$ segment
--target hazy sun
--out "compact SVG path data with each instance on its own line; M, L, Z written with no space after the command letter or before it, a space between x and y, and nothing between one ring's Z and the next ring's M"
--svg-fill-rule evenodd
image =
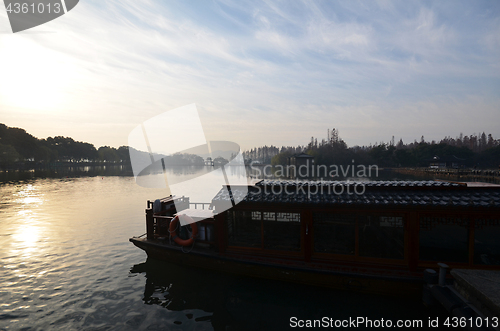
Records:
M15 34L8 36L3 36L0 40L0 87L0 98L6 103L11 106L37 110L49 110L63 101L64 93L62 93L68 82L69 74L67 66L61 59L59 53L49 50L26 38L21 38Z

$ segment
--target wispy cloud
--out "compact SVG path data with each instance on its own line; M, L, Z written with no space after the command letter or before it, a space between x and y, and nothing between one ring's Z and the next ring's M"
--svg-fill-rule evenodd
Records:
M48 34L36 33L0 34L0 53L10 60L0 62L0 86L12 86L0 92L0 115L8 125L21 126L40 136L61 134L103 145L125 145L128 132L140 122L166 110L194 102L199 105L209 138L238 141L246 148L262 144L295 144L307 142L311 135L320 135L329 127L340 127L341 134L351 145L390 139L393 134L408 140L424 135L437 139L445 135L455 135L473 125L475 130L489 131L498 136L498 101L500 58L500 6L492 2L444 2L436 3L380 1L376 2L272 1L204 1L195 3L179 1L94 1L83 1L68 14L32 31L54 31ZM32 80L61 97L57 104L12 102L21 88L9 85L19 74L26 58L31 58ZM0 30L9 30L6 15L0 10ZM430 123L441 122L439 127Z

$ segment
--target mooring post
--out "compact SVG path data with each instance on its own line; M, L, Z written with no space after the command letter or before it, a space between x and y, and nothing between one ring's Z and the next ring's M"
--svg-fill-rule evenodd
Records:
M149 240L153 240L154 238L154 222L153 211L151 208L147 208L149 209L146 209L146 223L147 239Z
M425 305L429 307L433 306L437 303L431 292L432 287L438 283L438 275L435 270L431 269L425 269L424 272L424 282L422 294L422 300Z
M438 263L439 268L439 286L445 286L446 273L449 266L443 263Z

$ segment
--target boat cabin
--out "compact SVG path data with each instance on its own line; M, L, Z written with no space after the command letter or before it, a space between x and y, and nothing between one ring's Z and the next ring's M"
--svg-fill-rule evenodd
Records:
M177 245L172 241L172 230L169 226L172 218L183 213L195 217L192 209L205 210L198 219L205 218L195 223L199 233L190 247L180 247L181 250L225 261L229 263L266 266L270 268L281 268L281 272L293 272L293 276L281 276L318 284L310 274L342 274L350 277L361 276L388 280L421 281L423 269L436 267L436 263L443 262L454 268L500 269L500 185L473 185L436 181L341 182L289 181L264 180L246 188L248 192L241 202L234 204L234 197L239 195L238 187L223 188L210 203L191 203L187 197L170 197L147 204L147 239L132 242L157 258L166 258L165 251ZM356 287L363 282L349 278L340 281ZM221 211L217 206L226 206L229 201L234 207ZM328 283L331 279L324 276L319 283ZM146 244L154 242L154 249Z

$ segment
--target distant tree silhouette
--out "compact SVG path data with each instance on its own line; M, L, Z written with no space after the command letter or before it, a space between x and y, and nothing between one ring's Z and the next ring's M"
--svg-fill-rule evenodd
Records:
M454 156L465 159L465 166L471 166L479 164L485 167L497 167L500 163L500 158L497 154L500 147L500 140L495 140L491 134L482 133L479 137L475 134L471 135L465 135L461 132L457 138L445 137L438 142L434 140L428 143L422 134L419 143L416 139L411 143L405 145L401 138L396 145L394 135L388 143L375 143L368 146L356 146L348 148L346 144L340 137L337 129L327 129L327 138L318 143L318 138L312 137L306 146L282 146L281 148L257 147L243 153L245 160L259 161L263 163L270 163L274 165L285 165L288 157L301 152L314 156L315 164L352 164L353 159L356 164L375 164L386 167L405 167L428 166L429 160L436 156ZM267 157L271 156L271 160Z
M16 150L15 148L9 145L0 144L0 165L7 166L15 164L13 163L19 160L20 156L20 155Z
M375 164L386 167L403 167L426 166L429 160L435 156L454 156L465 159L466 166L476 166L496 168L500 165L500 139L496 139L490 134L483 132L479 135L465 135L461 133L455 138L448 136L438 141L426 142L423 135L418 143L416 139L411 143L405 145L401 138L396 145L393 135L388 143L381 142L363 146L348 147L346 143L340 137L337 128L327 129L327 138L320 139L313 136L307 145L275 147L269 146L255 147L243 153L245 161L259 161L265 164L286 165L288 157L304 152L315 157L315 164L352 164L353 160L355 164ZM129 146L122 146L117 149L109 146L103 146L97 149L90 143L76 141L69 137L57 136L44 139L38 139L20 128L12 128L0 123L0 167L12 167L28 162L34 162L38 164L51 164L57 161L62 162L118 162L130 165ZM185 154L162 156L166 164L175 165L204 165L204 160L200 156ZM142 154L148 151L137 151ZM224 159L220 162L228 162Z

